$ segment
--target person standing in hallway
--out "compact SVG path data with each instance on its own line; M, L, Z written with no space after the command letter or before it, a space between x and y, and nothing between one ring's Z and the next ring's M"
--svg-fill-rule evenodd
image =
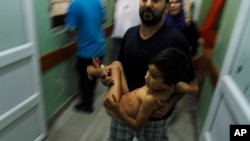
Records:
M190 48L191 52L191 57L197 56L196 55L198 50L199 44L199 34L196 25L192 19L193 18L187 17L185 16L184 5L184 4L183 0L169 0L170 6L169 10L165 15L165 22L171 26L172 26L183 33L186 37L189 43Z
M93 108L94 92L96 84L96 80L89 80L87 74L87 66L92 64L92 58L97 57L102 60L105 50L105 39L102 28L102 24L105 16L104 10L100 1L101 0L73 0L69 5L66 18L67 22L66 24L67 32L70 36L74 36L76 33L77 39L77 47L76 58L77 56L76 65L76 69L78 76L78 81L80 97L80 102L75 105L75 110L80 111L89 112L89 113L93 112Z
M185 93L191 93L196 94L198 91L198 87L194 70L191 62L189 46L187 41L184 35L179 32L171 27L165 24L164 19L164 15L167 10L168 12L169 4L169 0L140 0L139 14L141 19L141 24L137 26L130 28L125 34L122 41L121 51L120 51L118 59L123 66L124 72L126 77L129 90L130 91L134 90L144 85L145 83L144 75L148 68L147 63L148 65L149 58L153 56L159 52L169 47L176 47L187 54L185 55L189 56L189 63L190 67L187 73L181 81L175 85L175 92L170 98L167 102L163 102L159 103L160 107L159 110L156 110L145 126L143 132L137 138L141 141L147 140L148 141L168 141L167 132L168 124L173 116L175 104L183 97ZM130 132L126 132L126 126L121 124L118 119L112 118L111 122L109 139L112 141L124 141L133 140L134 134ZM106 69L105 77L102 77L102 82L105 86L113 85L113 79L111 75L111 70ZM187 91L181 88L188 87L192 88Z
M117 60L121 46L122 42L122 39L125 33L129 28L140 24L140 18L138 13L139 9L139 0L116 0L115 4L114 19L114 26L111 37L112 38L111 55L110 60L112 61Z

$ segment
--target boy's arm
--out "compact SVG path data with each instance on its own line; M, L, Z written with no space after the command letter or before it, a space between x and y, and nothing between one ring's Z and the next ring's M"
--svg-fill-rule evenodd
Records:
M146 96L142 102L141 104L138 112L136 118L133 118L126 114L120 106L118 102L115 99L113 103L109 98L106 99L109 99L108 102L105 107L114 112L118 115L118 116L128 127L136 132L140 131L144 126L148 120L151 116L151 115L156 108L156 104L154 98L151 96Z

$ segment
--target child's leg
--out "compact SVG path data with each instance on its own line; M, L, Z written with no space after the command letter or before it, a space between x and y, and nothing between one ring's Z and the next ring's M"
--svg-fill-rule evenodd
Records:
M119 61L115 61L113 62L112 62L110 66L111 68L111 75L114 81L114 84L108 88L107 95L110 96L114 95L116 100L119 101L122 94L129 92L127 84L126 78L123 71L123 68L120 62Z
M99 67L100 68L96 68L92 65L88 65L90 66L87 66L87 71L89 80L92 80L96 78L100 78L102 73L104 72L103 68Z
M117 61L115 61L110 65L111 69L111 75L114 81L114 84L108 88L107 95L108 97L112 97L113 94L117 102L118 101L121 99L121 95L128 92L129 91L128 88L127 83L123 70L121 63ZM117 117L116 114L109 110L110 109L105 108L106 113L112 117Z
M110 97L112 97L113 94L117 102L118 101L119 101L121 97L122 94L129 92L127 84L126 77L125 77L122 65L119 61L114 61L108 66L111 67L111 77L113 78L114 82L114 84L108 88L107 92L107 96ZM103 74L105 70L101 66L99 61L93 59L93 65L88 66L87 69L88 74L90 79L93 79L93 77L100 78L101 76L101 74ZM111 111L107 109L105 109L108 114L113 117L115 117L115 114Z
M87 69L88 77L91 81L92 79L93 81L94 77L99 78L104 71L103 67L102 69L101 66L101 61L97 58L96 57L92 59L93 65L91 65L87 66Z
M128 88L125 76L123 70L123 68L120 62L118 61L114 61L108 66L111 67L111 77L113 78L114 82L114 84L108 88L107 94L110 96L114 95L117 101L121 100L120 99L120 95L128 92ZM104 68L101 67L100 62L96 62L95 58L94 60L93 58L93 65L88 66L87 69L88 74L90 79L93 79L93 77L99 78L102 76L100 75L104 73Z

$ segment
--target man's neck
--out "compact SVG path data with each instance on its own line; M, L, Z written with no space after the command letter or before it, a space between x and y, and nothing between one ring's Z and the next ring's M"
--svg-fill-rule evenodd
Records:
M140 32L139 30L141 38L146 40L147 39L151 37L161 28L164 23L164 20L161 20L160 22L155 25L153 25L149 26L142 23L141 22L140 28Z

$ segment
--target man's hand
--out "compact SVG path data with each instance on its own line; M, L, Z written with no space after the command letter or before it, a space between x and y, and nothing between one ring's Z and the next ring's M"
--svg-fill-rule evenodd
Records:
M120 105L119 104L118 99L117 101L114 95L110 96L105 95L103 103L103 106L109 110L118 114L119 114Z
M112 74L111 69L110 67L104 67L105 72L104 70L105 73L102 74L101 79L102 84L106 86L110 86L113 85L114 82L112 77L111 76L111 72Z
M97 68L101 67L101 60L97 57L93 57L92 59L93 65L96 69Z
M173 107L173 103L171 101L163 102L162 102L158 100L157 103L159 107L159 109L153 112L155 113L152 114L152 118L159 118L159 119L164 117L168 111L170 111Z
M185 94L181 93L173 93L169 99L169 100L165 102L157 101L157 103L159 107L159 109L155 111L152 115L152 118L163 118L167 113L168 112L173 108L176 104Z

